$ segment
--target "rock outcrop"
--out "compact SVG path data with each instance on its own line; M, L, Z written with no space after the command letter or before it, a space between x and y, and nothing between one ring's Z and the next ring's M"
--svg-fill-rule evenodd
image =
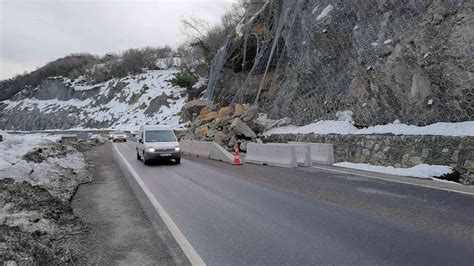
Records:
M397 119L404 123L422 125L440 121L453 122L474 120L474 60L472 46L474 42L473 20L474 6L473 1L461 0L407 0L385 1L271 0L267 1L252 1L253 10L213 60L206 96L223 106L235 103L258 103L259 111L267 113L273 118L290 117L297 125L307 124L317 119L334 119L337 111L352 110L356 124L365 126L391 122ZM259 2L259 8L254 7Z

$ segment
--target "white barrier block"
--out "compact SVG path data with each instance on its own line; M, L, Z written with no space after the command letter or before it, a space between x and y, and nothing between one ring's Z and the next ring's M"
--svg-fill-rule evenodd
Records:
M182 140L178 143L180 143L180 148L182 153L185 154L192 154L192 141L190 140Z
M247 143L247 151L245 159L245 162L257 164L264 164L276 166L292 168L297 167L296 156L296 145L280 144L267 144Z
M298 166L302 166L309 167L311 164L311 154L309 145L300 144L296 144L295 147L296 155L296 159ZM288 144L291 145L293 144Z
M226 162L232 164L234 164L234 156L218 144L214 142L210 142L211 148L210 154L209 158L215 160Z
M181 140L180 143L181 150L184 154L198 156L198 157L207 158L220 161L226 162L234 165L234 159L233 155L226 150L221 146L215 142L211 142L191 140Z
M198 157L209 158L211 150L211 142L201 141L193 141L192 150L192 154L198 156Z
M296 158L297 165L300 166L309 167L311 164L311 154L309 145L305 143L295 142L291 142L293 143L264 143L267 144L273 144L286 145L295 146Z
M334 155L333 146L332 144L322 143L290 142L287 143L292 144L305 144L309 146L310 147L311 159L311 163L326 165L330 165L334 164Z

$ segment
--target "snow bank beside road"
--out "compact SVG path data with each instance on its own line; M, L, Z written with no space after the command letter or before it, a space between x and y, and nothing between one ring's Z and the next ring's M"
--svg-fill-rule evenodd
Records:
M43 134L17 135L3 134L4 141L0 143L0 179L11 178L17 181L26 181L33 185L42 185L54 196L59 198L64 201L68 201L72 195L77 185L88 181L88 177L86 168L87 164L82 154L73 147L61 145L57 142L61 136L52 136Z
M397 168L390 166L383 166L373 165L360 163L340 162L333 165L336 166L355 169L387 174L402 176L405 176L421 178L435 179L440 181L449 182L444 180L438 179L435 177L440 177L444 175L450 174L453 172L453 168L446 166L436 165L420 164L410 168Z
M58 144L59 137L42 134L12 135L3 133L4 141L0 142L0 236L0 260L22 264L62 263L71 262L77 263L79 256L82 256L76 234L86 232L86 225L75 216L70 205L69 201L78 185L90 180L87 170L87 164L83 155L75 147Z
M474 136L474 121L461 122L457 123L450 123L442 122L420 127L418 126L396 123L392 123L385 125L379 125L361 129L356 128L350 121L337 121L330 120L326 121L320 121L304 126L299 127L295 126L289 126L274 128L269 130L264 133L266 136L274 134L307 134L311 133L318 134L384 134L407 135L431 135L454 136Z

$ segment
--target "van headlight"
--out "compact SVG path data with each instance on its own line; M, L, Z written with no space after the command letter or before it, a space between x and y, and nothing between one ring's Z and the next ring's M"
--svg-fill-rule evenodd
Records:
M151 147L147 149L149 150L147 151L151 152L155 152L155 148Z
M180 151L180 147L178 146L176 146L175 149L175 151Z

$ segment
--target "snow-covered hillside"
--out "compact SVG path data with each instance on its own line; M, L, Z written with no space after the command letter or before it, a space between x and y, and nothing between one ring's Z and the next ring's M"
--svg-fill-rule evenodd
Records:
M90 85L81 79L72 80L60 77L50 78L48 83L36 88L33 95L21 96L1 102L4 122L7 129L9 120L18 122L26 118L38 129L71 128L109 128L132 129L141 124L166 124L179 128L179 113L187 98L184 88L176 87L169 82L179 72L173 68L165 70L150 70L143 73L118 79L114 79L98 84ZM57 97L53 94L61 95L67 94L63 97ZM26 127L18 129L29 129Z

